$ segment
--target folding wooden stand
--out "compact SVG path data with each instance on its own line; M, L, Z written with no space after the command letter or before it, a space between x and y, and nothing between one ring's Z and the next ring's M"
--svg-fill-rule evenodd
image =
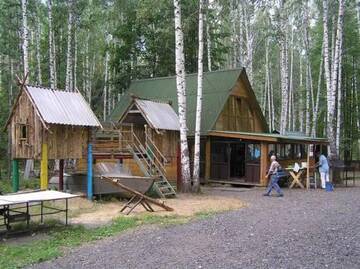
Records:
M132 195L131 199L128 201L120 211L126 214L126 215L130 214L140 203L148 212L154 212L153 208L149 204L154 204L166 210L167 211L173 211L174 209L164 204L163 200L161 202L157 200L147 196L119 182L116 178L112 178L104 176L101 177L104 179L106 179L112 182L113 184L118 186L122 188L128 192ZM127 208L130 209L125 213L125 211Z

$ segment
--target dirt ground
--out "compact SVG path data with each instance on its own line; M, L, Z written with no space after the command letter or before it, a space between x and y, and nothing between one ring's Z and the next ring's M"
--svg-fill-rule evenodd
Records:
M176 198L172 199L165 199L165 205L172 207L175 211L168 212L161 208L154 205L152 205L155 212L151 214L159 215L175 215L188 217L200 212L216 212L237 209L245 206L245 203L238 199L227 195L214 194L210 189L203 189L202 194L178 194ZM126 201L119 201L113 198L111 201L101 202L91 202L84 198L77 198L70 201L70 224L80 224L89 227L95 227L110 223L112 219L121 215L120 210L122 208ZM138 206L129 216L140 215L146 213L145 209L141 206Z

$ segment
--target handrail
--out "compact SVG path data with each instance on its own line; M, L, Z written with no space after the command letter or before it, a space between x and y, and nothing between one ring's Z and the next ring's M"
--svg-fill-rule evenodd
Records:
M164 161L166 163L168 162L166 158L158 148L152 139L150 135L149 135L147 130L145 131L146 141L150 141L151 145L155 148L157 152Z

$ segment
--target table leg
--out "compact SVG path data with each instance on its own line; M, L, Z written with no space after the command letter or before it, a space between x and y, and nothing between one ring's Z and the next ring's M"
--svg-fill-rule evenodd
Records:
M66 199L66 227L68 224L68 199Z
M41 208L41 224L45 223L44 222L43 217L43 202L42 200L40 204Z

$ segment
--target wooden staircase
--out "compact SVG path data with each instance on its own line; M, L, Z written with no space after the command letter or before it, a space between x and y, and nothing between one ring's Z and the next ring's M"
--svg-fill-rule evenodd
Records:
M170 198L176 196L175 190L168 180L167 181L165 164L167 161L161 152L157 147L150 137L146 131L145 133L146 139L143 145L132 129L125 131L120 131L120 136L119 136L123 143L126 143L126 148L145 176L156 177L157 179L154 183L154 189L157 194L162 198Z

